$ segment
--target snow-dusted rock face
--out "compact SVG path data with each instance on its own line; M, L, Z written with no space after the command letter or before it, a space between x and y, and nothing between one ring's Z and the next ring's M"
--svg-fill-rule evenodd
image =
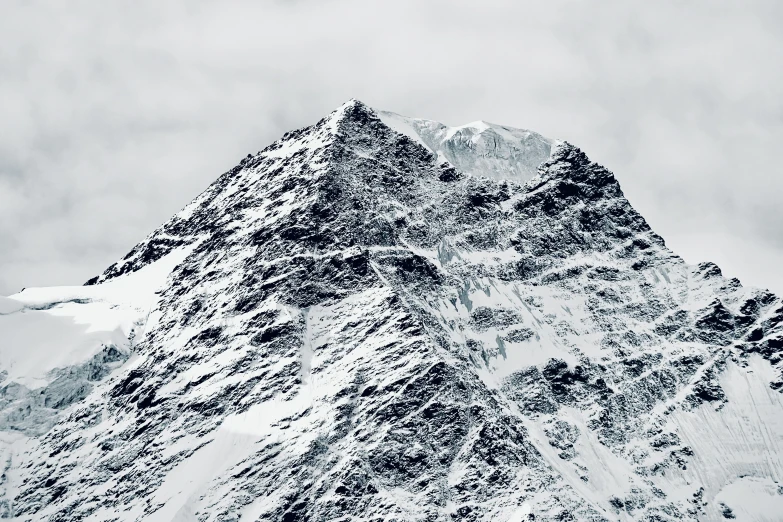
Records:
M783 301L768 292L743 288L737 280L724 279L715 264L688 265L672 253L626 201L614 176L575 147L530 133L486 124L458 128L377 112L353 100L313 126L290 133L226 173L184 209L85 287L27 290L0 302L0 437L1 445L0 515L18 520L287 521L724 520L778 520L783 508L783 399L780 361L783 348ZM40 336L46 322L56 322L63 334Z

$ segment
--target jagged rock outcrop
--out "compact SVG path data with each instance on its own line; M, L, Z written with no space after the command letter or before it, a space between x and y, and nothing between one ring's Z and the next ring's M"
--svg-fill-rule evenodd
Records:
M671 252L624 197L615 176L571 144L487 123L456 128L375 111L353 100L313 126L290 133L226 173L196 199L86 286L57 292L46 306L46 290L24 290L0 321L31 313L79 316L84 306L123 310L123 326L86 352L22 390L18 374L0 383L0 411L5 432L4 516L24 520L431 520L514 520L529 513L537 520L719 520L728 515L754 518L783 504L782 400L783 301L768 292L744 288L710 263L691 267ZM37 430L19 430L9 404L36 404ZM57 384L64 376L75 376L65 393Z

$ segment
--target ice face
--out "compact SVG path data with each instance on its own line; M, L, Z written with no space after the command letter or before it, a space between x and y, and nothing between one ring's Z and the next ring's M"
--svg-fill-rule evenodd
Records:
M435 121L411 118L389 112L379 111L378 116L384 123L394 130L412 138L426 147L440 158L463 172L498 180L528 181L537 174L537 169L549 156L555 141L544 137L534 132L479 121L456 127L450 127Z

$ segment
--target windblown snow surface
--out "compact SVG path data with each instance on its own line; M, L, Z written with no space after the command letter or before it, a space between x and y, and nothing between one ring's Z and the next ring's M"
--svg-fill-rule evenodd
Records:
M353 99L313 126L294 131L228 171L195 200L85 287L27 289L0 302L0 516L14 520L83 521L262 521L783 520L783 402L782 398L783 302L768 291L744 288L736 279L725 279L715 264L689 265L671 252L624 197L614 176L571 144L483 121L455 128L372 109Z

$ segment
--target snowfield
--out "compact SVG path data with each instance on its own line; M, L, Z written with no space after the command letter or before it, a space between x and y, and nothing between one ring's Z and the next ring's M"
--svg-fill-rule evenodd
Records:
M714 264L689 265L670 250L626 200L615 177L573 145L519 129L479 121L458 127L377 111L352 99L315 125L289 133L219 177L207 190L85 286L27 289L0 302L0 517L22 521L518 521L527 520L658 521L783 520L783 355L783 302L775 295L724 277Z

